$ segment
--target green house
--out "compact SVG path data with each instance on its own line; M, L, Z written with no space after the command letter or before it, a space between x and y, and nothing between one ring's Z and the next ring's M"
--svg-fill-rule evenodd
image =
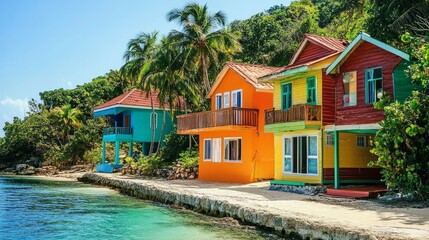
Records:
M152 102L149 94L138 89L133 89L99 106L94 109L94 117L111 117L113 126L103 130L102 147L102 162L96 166L97 172L113 172L113 169L122 167L119 161L120 142L125 142L129 143L129 156L133 156L133 143L142 143L142 153L148 155L152 137L152 130L154 127L155 133L155 146L159 145L160 136L162 133L161 142L162 144L165 135L173 131L173 124L170 111L167 109L164 118L164 112L158 99L158 91L152 91ZM106 162L106 142L115 142L115 161L113 165ZM166 121L163 129L163 121ZM152 103L154 110L152 112Z

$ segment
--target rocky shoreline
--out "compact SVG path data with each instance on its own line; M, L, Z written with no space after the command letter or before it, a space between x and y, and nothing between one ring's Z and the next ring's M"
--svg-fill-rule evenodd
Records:
M131 179L114 177L115 175L88 173L78 179L82 182L105 186L116 189L125 194L142 199L151 200L163 203L176 205L185 207L204 214L221 217L231 217L245 224L249 224L273 231L280 235L297 238L308 239L413 239L395 234L389 234L389 232L372 232L365 228L347 227L311 219L307 217L294 215L288 215L266 211L247 205L206 196L188 192L183 189L176 189L172 186L168 188L157 186L156 182L143 181L137 182Z

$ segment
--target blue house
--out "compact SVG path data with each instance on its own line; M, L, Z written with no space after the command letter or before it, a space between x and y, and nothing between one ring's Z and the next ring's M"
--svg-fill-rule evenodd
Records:
M143 154L148 155L152 137L152 129L155 128L155 148L159 143L160 136L162 133L161 144L165 136L173 130L173 124L170 111L167 108L164 118L164 112L158 99L158 91L152 91L154 113L152 109L151 97L145 92L138 89L133 89L95 108L94 113L94 118L105 116L111 117L114 126L107 128L103 130L102 149L102 162L96 166L97 172L113 172L113 169L122 167L119 161L120 143L125 142L129 143L129 156L133 156L133 143L142 143L142 150ZM106 142L115 142L115 161L113 165L106 162ZM164 128L162 131L163 120L165 120Z

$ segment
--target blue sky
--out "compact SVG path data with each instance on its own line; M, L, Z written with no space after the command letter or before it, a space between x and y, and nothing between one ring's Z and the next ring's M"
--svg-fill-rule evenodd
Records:
M180 8L190 1L166 0L151 1L145 0L46 0L1 0L0 5L0 137L3 136L3 130L4 122L13 120L13 116L23 117L27 109L27 101L32 98L39 99L39 92L60 88L71 88L89 81L93 78L106 73L111 69L117 69L124 64L122 57L128 40L134 37L140 32L148 32L159 31L163 36L178 26L165 20L167 12L174 8ZM227 14L228 22L244 19L276 5L290 5L290 0L218 0L214 1L193 1L202 4L207 4L211 13L220 10Z

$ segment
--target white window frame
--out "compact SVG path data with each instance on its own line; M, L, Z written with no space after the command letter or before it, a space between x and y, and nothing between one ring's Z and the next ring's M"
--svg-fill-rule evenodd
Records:
M230 96L230 92L224 92L223 97L223 107L225 108L229 108L231 104L230 103L231 101Z
M204 138L203 147L203 161L212 161L213 155L213 146L212 139L210 138L206 138L205 140ZM206 158L206 143L207 141L210 142L210 147L209 151L210 158Z
M157 129L158 125L157 127L158 123L158 114L155 112L151 112L150 117L150 127L152 130L153 126L153 120L155 123L154 129ZM153 118L153 114L155 114L155 118Z
M238 93L237 95L238 92L242 93L240 95L240 100L241 106L240 106L242 109L243 105L243 93L242 89L237 89L239 90L235 90L231 92L231 107L237 107L235 102L234 101L234 95L235 93L237 97ZM238 102L237 99L239 98L236 98L236 102Z
M356 138L356 147L361 148L365 148L369 147L369 142L368 142L369 140L367 135L357 135ZM359 144L359 138L363 138L363 144L365 145L361 146Z
M215 109L217 110L222 109L222 93L219 93L215 95ZM220 103L219 101L220 98Z
M284 171L285 157L283 157L282 164L283 162L283 167L282 171L284 175L306 176L319 176L320 172L319 166L321 159L319 146L320 140L318 135L316 134L311 134L305 135L297 134L299 135L293 134L295 135L283 135L282 137L283 139L282 144L283 142L282 151L282 156L288 156L290 155L285 155L285 150L284 146L285 142L284 139L286 138L290 138L291 142L291 148L292 146L291 153L291 170L290 172L286 172ZM306 137L307 139L307 173L294 173L293 170L293 156L294 152L293 139L295 137ZM308 149L309 145L309 137L316 137L317 141L317 146L316 150L317 154L317 172L316 174L312 173L308 173L309 164L308 163L309 153ZM311 156L312 159L315 156Z
M327 133L325 136L325 146L334 146L335 143L334 140L335 142L334 138L334 134L330 133Z
M290 174L292 174L292 166L293 158L292 160L293 154L293 145L292 138L294 137L289 137L289 136L287 137L283 137L282 147L283 155L283 166L282 164L283 173ZM285 145L286 139L290 139L289 140L291 144L290 149L291 147L290 155L287 155L285 152ZM285 163L287 157L291 159L291 166L290 171L286 171L285 168Z
M242 148L243 144L242 139L242 137L226 137L228 138L224 138L223 154L224 162L233 163L242 163L242 159L243 157L242 152L243 154ZM225 142L232 140L240 140L240 144L241 143L239 147L238 152L240 152L240 160L234 160L226 159L225 153L226 151L227 143Z

